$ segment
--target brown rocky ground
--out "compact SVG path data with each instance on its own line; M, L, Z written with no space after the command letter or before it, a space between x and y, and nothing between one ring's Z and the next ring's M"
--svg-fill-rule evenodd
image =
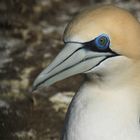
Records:
M72 97L84 79L84 75L78 75L55 84L48 89L44 88L39 91L32 97L30 92L33 80L42 69L47 66L60 50L63 46L62 37L65 26L70 20L80 9L92 4L95 5L105 3L113 3L130 10L132 12L140 19L140 2L137 0L77 0L73 1L69 0L1 0L0 3L0 139L3 140L59 140L65 114L68 105Z

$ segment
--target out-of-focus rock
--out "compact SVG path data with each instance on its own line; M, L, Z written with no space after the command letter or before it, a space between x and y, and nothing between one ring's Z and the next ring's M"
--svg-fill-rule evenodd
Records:
M57 111L61 110L60 109L64 110L64 112L66 112L68 104L71 102L72 98L73 97L75 93L73 92L65 92L61 93L62 92L58 93L50 97L49 99L53 104L53 108Z
M15 134L13 134L14 136L18 138L18 140L36 140L36 131L32 129L28 130L30 131L23 131L15 132Z
M12 54L17 52L18 53L19 51L19 54L21 49L22 51L25 47L26 46L23 40L14 38L4 37L0 37L0 74L7 70L3 68L5 67L4 66L9 63L12 63L13 61L13 57L11 56Z
M9 109L10 105L5 101L4 100L0 100L0 109Z

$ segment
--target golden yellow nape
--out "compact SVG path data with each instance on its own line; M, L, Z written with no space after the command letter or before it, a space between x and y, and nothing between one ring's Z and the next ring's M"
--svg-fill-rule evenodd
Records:
M62 136L62 140L140 140L140 90L140 26L138 20L126 10L110 5L106 5L95 9L91 8L93 7L88 8L82 12L72 20L66 29L64 36L65 47L62 50L50 65L39 74L35 80L33 86L33 91L44 86L50 86L56 82L80 73L85 73L88 78L73 98L68 110Z
M131 57L140 58L140 38L139 40L140 34L140 28L139 21L129 12L124 9L111 5L106 5L97 8L93 8L93 6L89 7L84 10L73 19L67 27L65 31L64 38L65 42L76 41L83 42L91 40L99 35L99 34L106 33L110 36L112 44L111 48L121 54Z

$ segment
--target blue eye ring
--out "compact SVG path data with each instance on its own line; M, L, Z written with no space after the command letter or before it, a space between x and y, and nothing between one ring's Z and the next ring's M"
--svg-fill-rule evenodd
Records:
M99 36L95 39L95 44L98 49L103 50L107 49L109 46L110 40L108 36L109 35L103 34Z

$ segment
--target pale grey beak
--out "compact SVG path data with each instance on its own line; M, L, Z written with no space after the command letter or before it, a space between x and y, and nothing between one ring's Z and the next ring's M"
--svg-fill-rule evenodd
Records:
M45 69L41 72L35 80L33 84L33 91L41 87L46 86L48 87L49 86L56 82L71 76L76 74L83 73L91 69L97 65L107 57L112 55L111 53L107 52L96 52L86 49L87 48L82 45L84 44L76 43L67 43L63 50L62 50L51 64Z

